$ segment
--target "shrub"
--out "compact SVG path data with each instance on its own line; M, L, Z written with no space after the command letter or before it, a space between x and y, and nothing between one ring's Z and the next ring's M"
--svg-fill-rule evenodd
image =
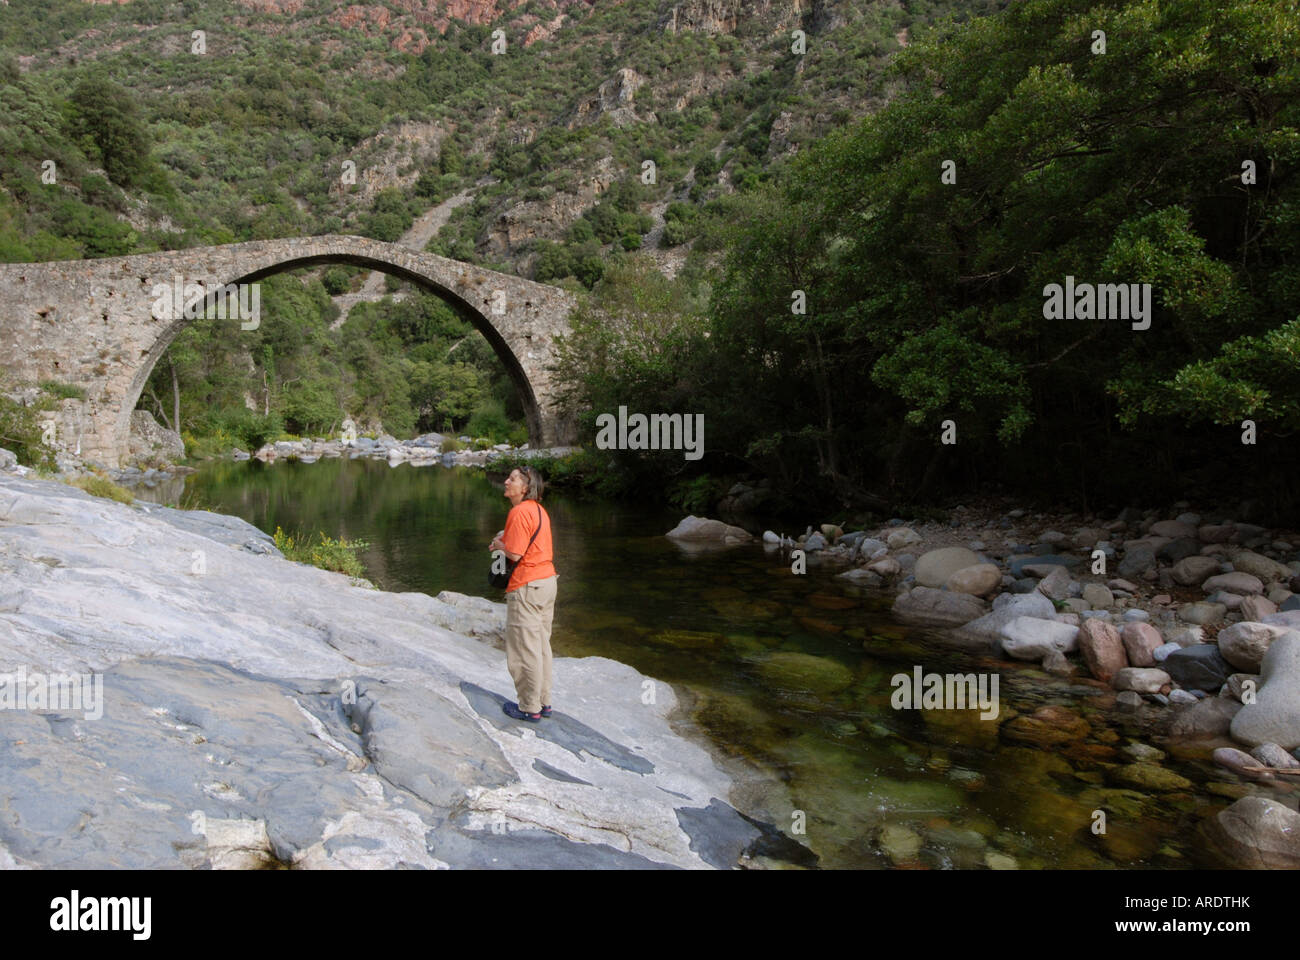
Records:
M135 497L129 490L115 483L106 477L95 475L86 475L74 479L71 484L93 496L111 499L128 505L133 503Z
M274 543L287 559L312 565L325 570L342 573L359 578L364 576L365 569L355 552L369 546L368 542L360 540L333 539L322 532L310 537L301 535L289 536L278 525L274 535Z

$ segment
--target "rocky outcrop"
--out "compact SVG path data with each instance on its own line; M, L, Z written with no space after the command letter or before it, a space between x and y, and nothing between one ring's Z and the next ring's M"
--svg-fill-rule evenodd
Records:
M158 424L153 415L146 410L136 409L131 416L129 443L129 451L131 459L159 459L171 462L183 459L185 455L184 442L179 434Z
M98 711L84 701L4 711L6 749L0 752L0 864L24 867L128 868L289 866L366 868L731 867L758 844L793 843L759 820L745 819L726 803L731 783L703 747L675 733L668 721L678 702L672 689L608 658L556 659L555 716L539 725L512 722L500 708L513 693L501 652L465 633L500 630L500 604L448 594L386 593L280 557L265 534L234 518L98 499L59 483L0 475L0 672L83 675L101 685ZM645 703L646 682L657 695Z

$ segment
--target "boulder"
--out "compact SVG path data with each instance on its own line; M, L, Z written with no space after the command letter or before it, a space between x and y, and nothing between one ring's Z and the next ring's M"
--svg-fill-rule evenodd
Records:
M1122 578L1141 578L1144 573L1155 565L1155 549L1148 544L1134 544L1126 547L1123 557L1118 567L1117 571Z
M1263 594L1264 586L1260 579L1250 574L1237 571L1211 576L1202 583L1201 589L1208 594L1220 590L1243 596Z
M1217 636L1218 647L1224 659L1239 670L1251 673L1258 673L1265 654L1275 639L1290 631L1290 627L1248 621L1244 621L1222 629Z
M1069 652L1076 648L1079 628L1052 620L1044 620L1020 615L1009 623L1000 632L1001 644L1006 654L1017 659L1040 661L1052 651Z
M1276 614L1279 606L1267 597L1243 597L1240 612L1243 620L1262 620L1270 614Z
M1002 594L994 600L991 612L963 625L953 632L954 638L976 646L984 644L993 645L1000 640L1003 628L1017 618L1023 616L1050 619L1055 616L1055 609L1050 600L1035 592L1023 594Z
M1254 747L1249 754L1265 766L1280 769L1300 769L1300 760L1276 744L1272 743L1267 743Z
M1062 566L1055 566L1043 578L1038 585L1038 591L1053 600L1063 601L1070 596L1070 590L1071 578L1069 572Z
M1169 735L1175 738L1196 740L1220 738L1228 734L1232 720L1243 707L1240 702L1224 697L1208 697L1182 709L1170 720Z
M1260 680L1254 703L1245 705L1232 721L1231 734L1235 740L1255 746L1265 743L1274 743L1287 750L1293 750L1300 746L1300 633L1292 631L1278 637L1270 645L1261 665Z
M1082 590L1082 598L1089 603L1092 608L1108 609L1114 606L1115 600L1112 591L1104 585L1099 583L1087 583Z
M1212 844L1232 867L1247 869L1300 869L1300 814L1275 800L1259 796L1248 796L1238 800L1207 823L1206 835Z
M1219 563L1216 558L1207 556L1188 556L1178 561L1171 569L1171 574L1175 582L1184 586L1191 586L1202 582L1208 577L1217 573L1219 569Z
M150 412L143 409L136 409L131 414L128 440L130 457L135 458L148 458L155 457L170 461L179 461L185 457L185 445L179 434L158 424Z
M730 544L748 542L754 537L742 528L726 524L720 520L691 516L685 518L672 530L665 535L680 541Z
M891 530L886 537L886 544L890 550L898 550L922 542L922 538L910 527L899 527Z
M1248 779L1273 780L1275 775L1262 769L1264 765L1252 755L1238 749L1229 747L1224 747L1213 750L1212 759L1218 764Z
M1177 647L1162 661L1162 667L1177 684L1186 689L1213 692L1218 691L1232 671L1215 644L1208 643L1184 647Z
M946 585L949 590L979 596L984 596L999 588L1001 581L1001 572L997 564L981 563L958 570L948 578Z
M1164 643L1160 631L1146 622L1131 622L1125 624L1121 631L1121 637L1129 664L1134 667L1151 667L1155 663L1153 652Z
M1152 524L1149 534L1172 539L1197 537L1197 528L1191 524L1175 520L1164 520Z
M1293 572L1286 566L1260 554L1247 550L1242 550L1231 557L1234 571L1249 574L1254 576L1264 583L1275 581L1289 582Z
M1126 654L1119 632L1111 624L1095 619L1088 619L1081 625L1076 641L1085 662L1093 676L1109 684L1118 671L1128 666Z
M1200 625L1213 625L1221 621L1226 611L1226 606L1218 603L1202 602L1183 604L1177 615L1185 622Z
M981 564L981 558L974 552L964 547L947 547L928 551L920 556L917 561L915 571L916 580L919 585L929 587L943 587L952 575L966 568Z
M1139 693L1156 693L1166 684L1171 683L1171 678L1163 669L1127 667L1120 670L1115 674L1113 685L1117 690L1129 690Z
M897 597L892 608L894 615L907 622L936 626L955 626L967 623L983 615L988 607L978 598L970 595L921 586L917 586Z

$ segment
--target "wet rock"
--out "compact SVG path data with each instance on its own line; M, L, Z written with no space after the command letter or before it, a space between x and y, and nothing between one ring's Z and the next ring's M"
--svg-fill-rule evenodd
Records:
M665 536L682 541L730 544L748 542L754 537L742 528L726 524L720 520L691 516L685 518Z
M1111 624L1095 619L1088 619L1081 625L1077 639L1077 644L1082 654L1084 661L1092 675L1103 682L1110 683L1117 672L1128 666L1127 658L1119 632Z
M891 579L898 576L901 571L901 566L896 559L889 557L884 557L866 565L867 569L886 579Z
M1261 762L1251 755L1235 748L1225 747L1213 750L1212 758L1216 763L1244 777L1261 780L1271 780L1275 777L1271 772L1265 771Z
M973 645L994 644L999 642L1004 628L1018 617L1023 616L1051 619L1055 614L1055 609L1050 600L1035 592L1024 594L1003 594L994 600L991 612L959 627L953 634L954 638Z
M1164 759L1165 753L1157 748L1143 743L1131 743L1121 748L1122 752L1132 760L1138 762L1157 762Z
M1112 775L1120 782L1144 790L1152 790L1164 792L1184 790L1194 786L1190 780L1170 770L1152 763L1139 762L1122 766L1115 770Z
M907 622L938 626L957 626L976 619L986 613L987 607L980 599L969 595L922 586L917 586L897 597L892 608L895 616Z
M1037 709L1033 714L1014 717L1001 728L1002 736L1009 741L1029 744L1039 747L1048 747L1076 741L1083 741L1090 729L1088 722L1064 706L1049 705Z
M1162 664L1163 668L1177 684L1188 690L1218 691L1232 670L1216 645L1207 643L1188 647L1178 647L1166 657Z
M1277 744L1273 743L1267 743L1254 747L1249 754L1265 766L1280 769L1295 769L1300 768L1300 760L1293 756Z
M1232 866L1247 869L1300 869L1300 814L1274 800L1251 795L1238 800L1207 824L1206 836Z
M1112 685L1119 690L1126 690L1142 693L1155 694L1166 684L1170 683L1170 676L1163 670L1152 668L1125 667L1116 673Z
M821 695L829 695L840 691L853 684L853 673L849 668L834 659L793 652L779 651L772 654L756 667L764 680L773 685L789 691L807 691Z
M1119 709L1126 712L1135 712L1142 706L1143 702L1141 695L1134 691L1129 691L1125 690L1117 694L1116 699L1116 704Z
M1288 751L1300 747L1300 633L1288 632L1272 642L1261 664L1260 680L1254 704L1244 704L1232 722L1231 733L1234 739L1252 746L1274 742Z
M1290 628L1263 623L1244 621L1221 630L1217 637L1218 647L1224 659L1239 670L1251 673L1258 673L1265 654L1276 638L1288 632Z
M921 836L906 826L899 824L885 824L880 831L878 842L883 853L896 865L914 862L919 854L922 843Z
M1152 667L1155 662L1152 652L1164 643L1160 631L1146 622L1131 622L1125 624L1120 633L1129 664L1134 667Z
M1054 676L1067 677L1073 675L1077 668L1066 657L1063 653L1053 650L1044 657L1040 665L1045 672Z
M1228 735L1233 719L1243 708L1242 704L1232 699L1221 697L1209 697L1185 708L1181 708L1170 723L1169 732L1172 737L1200 740L1217 738Z
M883 586L885 582L884 578L874 570L866 568L856 568L836 575L860 586L876 588Z

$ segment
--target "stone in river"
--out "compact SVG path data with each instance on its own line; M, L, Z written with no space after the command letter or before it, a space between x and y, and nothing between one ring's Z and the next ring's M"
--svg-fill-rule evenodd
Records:
M1259 796L1249 796L1238 800L1207 823L1206 836L1231 866L1248 869L1300 869L1300 814L1275 800Z
M1245 621L1228 626L1220 631L1216 639L1219 650L1225 660L1239 670L1254 673L1258 673L1264 657L1271 644L1280 636L1290 631L1289 627L1271 624Z
M1300 760L1293 756L1276 744L1272 743L1267 743L1254 747L1249 754L1265 766L1281 769L1295 769L1300 768Z
M1054 650L1065 653L1075 649L1079 628L1064 623L1021 616L1011 621L1001 630L1001 644L1006 654L1017 659L1041 661L1047 654Z
M1288 632L1272 642L1262 661L1260 679L1253 704L1244 704L1232 721L1231 732L1234 739L1252 746L1274 742L1288 751L1300 747L1300 633Z
M1117 672L1129 664L1119 632L1108 623L1090 618L1081 625L1077 639L1077 644L1090 671L1098 679L1109 684Z
M1171 678L1164 670L1153 668L1146 668L1126 667L1117 672L1112 685L1119 690L1130 690L1140 693L1156 693L1166 684L1171 683Z
M969 595L922 586L917 586L897 597L892 608L895 616L909 622L938 626L955 626L963 624L982 616L988 608L979 598Z
M1270 772L1263 769L1263 764L1253 756L1235 748L1223 747L1214 750L1212 756L1214 762L1240 775L1251 779L1270 780L1274 779L1274 775Z
M719 520L696 517L692 515L685 518L672 530L665 535L671 538L684 541L725 543L726 544L748 542L754 538L744 529L726 524Z
M1150 667L1154 665L1153 651L1164 643L1160 631L1146 622L1130 622L1125 624L1121 632L1121 636L1129 664L1134 667Z
M1184 647L1177 647L1163 660L1162 667L1179 686L1190 690L1218 691L1232 670L1215 644L1206 643Z

